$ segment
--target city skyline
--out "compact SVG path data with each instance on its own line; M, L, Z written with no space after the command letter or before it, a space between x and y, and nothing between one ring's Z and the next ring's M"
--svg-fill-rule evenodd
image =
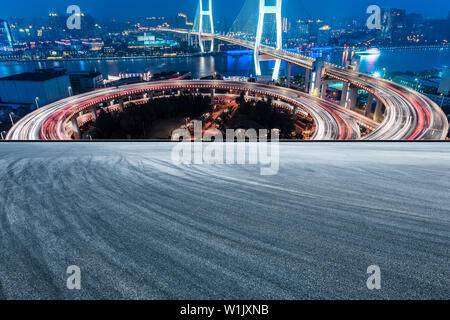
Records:
M426 18L446 18L450 9L449 1L442 0L431 0L429 6L424 7L421 3L404 0L393 1L389 0L376 1L362 0L348 0L346 7L336 1L326 0L319 3L283 0L283 15L291 17L304 17L347 18L351 17L356 18L360 15L361 19L366 17L366 8L373 4L383 7L392 7L401 8L407 11L421 14ZM197 0L180 1L182 0L175 0L156 4L152 2L134 1L121 2L117 0L105 1L93 1L79 0L76 4L86 13L101 19L122 19L141 18L147 16L173 15L179 12L183 12L194 16L197 5ZM12 3L2 3L2 12L0 18L4 19L13 18L44 18L51 12L63 13L69 5L74 4L73 1L62 1L46 0L37 2L29 0L22 3L30 9L25 11ZM244 0L236 0L222 1L216 0L212 3L218 18L235 19L245 2Z

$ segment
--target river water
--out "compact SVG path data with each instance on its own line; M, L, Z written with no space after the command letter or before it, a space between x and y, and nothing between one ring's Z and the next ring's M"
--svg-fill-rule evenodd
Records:
M147 70L153 73L165 71L191 71L195 78L211 75L216 72L226 76L247 76L255 74L253 57L250 51L232 51L220 56L190 57L169 58L94 60L68 61L24 62L0 62L0 77L34 70L38 68L45 68L55 66L63 66L70 71L87 70L95 68L106 76L108 74L117 74L121 72L135 73ZM434 69L441 69L445 66L450 66L450 49L429 48L431 49L405 49L383 50L379 56L362 56L360 71L371 73L385 69L389 72L394 71L422 71ZM351 54L340 49L323 51L307 52L311 57L325 56L327 60L336 64L342 65ZM261 63L263 74L270 75L274 62L267 61ZM287 72L287 65L283 62L280 74L284 76ZM293 73L303 73L302 68L294 66Z

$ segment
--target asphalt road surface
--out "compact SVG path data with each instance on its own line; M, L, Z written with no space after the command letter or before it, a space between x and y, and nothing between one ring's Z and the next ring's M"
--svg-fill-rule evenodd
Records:
M0 299L86 299L143 299L405 299L450 298L450 143L283 143L280 148L280 169L277 175L261 177L259 165L174 165L169 158L174 144L165 143L0 143ZM372 264L381 268L381 290L370 290L366 287L367 269ZM68 290L66 268L75 264L81 268L81 290Z

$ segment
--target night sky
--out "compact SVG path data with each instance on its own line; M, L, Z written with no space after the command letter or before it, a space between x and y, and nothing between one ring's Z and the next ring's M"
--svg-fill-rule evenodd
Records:
M47 16L50 11L64 13L68 5L75 4L79 5L83 11L97 18L121 18L125 19L139 17L173 15L181 11L193 16L197 6L198 0L70 0L23 0L19 3L14 1L2 1L0 14L0 18L19 17L35 18ZM301 17L308 17L329 18L334 16L338 18L347 17L356 17L360 15L365 15L365 10L369 5L376 4L382 7L393 7L405 9L409 12L422 13L424 17L445 18L450 10L450 0L430 0L426 1L406 0L324 0L317 1L311 0L283 0L284 15L288 15L294 18ZM234 18L240 10L245 0L213 0L213 6L218 17Z

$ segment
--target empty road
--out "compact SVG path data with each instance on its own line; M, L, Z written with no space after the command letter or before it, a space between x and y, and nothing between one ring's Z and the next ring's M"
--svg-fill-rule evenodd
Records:
M169 160L174 143L1 143L0 151L0 299L144 299L413 299L450 299L450 211L448 202L450 186L450 144L446 143L283 143L280 147L280 169L277 176L260 176L259 165L185 165L178 167ZM66 267L77 264L81 270L81 290L67 290L66 285ZM381 269L381 290L367 290L368 265L378 265Z

